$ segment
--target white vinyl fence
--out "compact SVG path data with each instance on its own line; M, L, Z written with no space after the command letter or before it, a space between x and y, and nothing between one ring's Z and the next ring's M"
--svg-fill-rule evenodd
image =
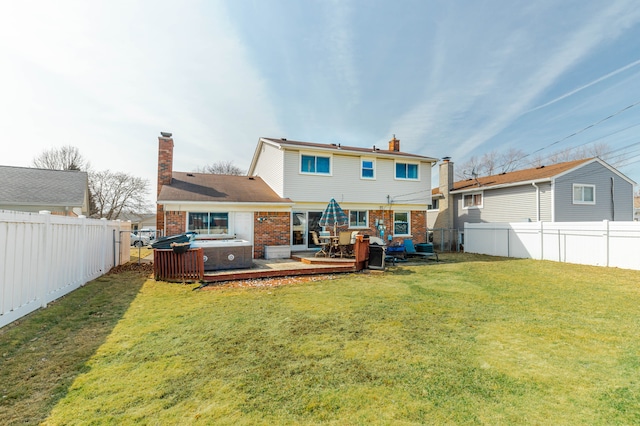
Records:
M49 212L31 213L8 211L0 211L0 328L68 293L109 271L113 267L129 261L130 237L130 222L112 221L51 215Z
M464 246L465 252L509 257L541 259L562 262L640 270L640 222L611 222L606 220L601 222L563 222L499 223L465 224L464 233Z

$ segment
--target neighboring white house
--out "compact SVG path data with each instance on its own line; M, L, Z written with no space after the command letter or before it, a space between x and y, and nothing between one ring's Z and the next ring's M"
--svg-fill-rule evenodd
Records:
M431 201L431 167L437 161L433 158L401 152L399 140L394 137L389 143L389 149L353 147L265 138L260 138L247 176L232 176L177 172L173 171L173 140L170 133L164 133L159 139L157 228L170 235L189 230L205 231L198 224L207 222L207 233L223 236L237 236L252 242L254 246L254 257L262 257L266 246L285 245L296 251L317 247L310 237L310 231L320 229L318 222L331 198L335 198L348 215L351 222L340 229L358 230L363 234L390 236L399 240L412 237L417 243L426 241L426 210Z
M440 166L440 186L432 191L433 198L439 203L439 209L429 213L429 220L433 228L449 228L462 229L465 223L500 222L532 222L541 221L564 222L609 220L614 221L632 221L634 213L633 189L635 182L598 158L590 158L472 179L453 182L453 162L445 160Z
M7 210L29 212L49 211L56 215L72 216L89 215L89 195L88 176L87 172L55 170L7 166L0 166L0 210Z

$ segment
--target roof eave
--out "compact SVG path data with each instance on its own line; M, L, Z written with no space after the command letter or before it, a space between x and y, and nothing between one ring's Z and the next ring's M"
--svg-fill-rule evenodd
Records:
M481 186L477 186L472 188L468 188L450 191L450 194L458 194L470 192L476 192L484 190L496 189L509 187L530 185L534 183L538 183L551 182L553 178L552 177L543 178L509 183L495 185Z
M178 204L185 205L183 204L196 205L207 205L211 204L222 205L222 204L232 206L258 206L262 207L275 206L293 206L296 204L292 201L286 201L278 202L274 201L268 202L249 202L227 201L202 201L180 200L162 200L158 199L155 204L162 205L173 205Z

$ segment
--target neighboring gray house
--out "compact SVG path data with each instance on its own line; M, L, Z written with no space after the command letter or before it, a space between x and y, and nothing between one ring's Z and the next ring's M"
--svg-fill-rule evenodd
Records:
M600 159L590 158L461 181L453 182L453 163L446 160L440 165L440 186L432 190L432 198L438 202L438 211L432 210L428 214L428 222L431 228L446 228L463 229L465 223L541 221L567 222L572 221L633 221L634 212L633 181Z
M74 216L82 215L89 216L89 198L88 173L80 171L66 171L8 166L0 166L0 210L8 210L30 212L37 212L45 209L57 215Z

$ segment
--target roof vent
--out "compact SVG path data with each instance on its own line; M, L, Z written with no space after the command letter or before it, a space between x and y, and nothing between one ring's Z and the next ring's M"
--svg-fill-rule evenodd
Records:
M250 175L249 180L255 180L253 176L251 176Z
M186 176L190 177L194 177L195 176L191 173L187 173Z
M161 132L161 136L168 138L170 138L172 135L172 133L168 132Z
M282 141L287 141L287 139L285 138L281 138Z
M545 165L544 165L537 167L537 169L541 169L545 167Z

